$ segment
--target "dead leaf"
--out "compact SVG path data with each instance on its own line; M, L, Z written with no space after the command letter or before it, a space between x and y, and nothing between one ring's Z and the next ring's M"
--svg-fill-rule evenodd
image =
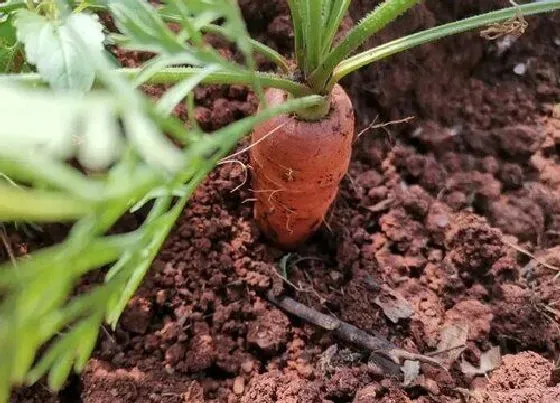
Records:
M405 360L401 370L404 374L403 386L406 387L416 380L419 374L420 369L420 365L419 361Z
M396 323L401 319L409 317L414 314L414 309L407 301L407 300L398 293L386 286L383 286L383 295L378 296L375 300L375 304L380 307L391 322Z
M437 346L437 350L429 355L438 356L441 362L449 368L452 363L456 361L465 349L469 330L469 326L465 323L453 323L455 324L450 324L444 327L441 333L441 339Z
M465 375L469 375L473 376L478 375L485 375L489 372L497 368L501 365L501 355L499 346L494 346L488 351L481 354L480 359L480 364L479 368L474 367L472 364L464 360L461 363L461 370Z

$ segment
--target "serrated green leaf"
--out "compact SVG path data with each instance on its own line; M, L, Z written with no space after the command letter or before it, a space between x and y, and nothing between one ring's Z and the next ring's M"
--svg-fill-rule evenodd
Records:
M29 327L20 327L16 329L10 329L18 332L17 341L17 348L14 355L10 377L13 383L22 383L25 378L27 372L33 363L38 345L37 344L37 334Z
M73 90L85 92L91 88L95 78L95 69L89 61L88 52L104 53L103 42L105 38L102 26L99 22L97 16L83 13L73 13L61 23L54 21L50 21L45 17L24 9L16 11L15 24L17 31L17 39L24 44L27 61L36 66L39 73L55 90ZM81 45L88 46L87 52ZM79 34L79 41L75 36Z
M74 370L79 373L83 370L96 344L101 323L102 315L93 315L81 324L81 333L78 339L78 344L76 350L76 358L74 366Z
M138 50L149 51L159 53L176 53L185 50L183 43L177 39L175 35L167 26L156 12L152 6L143 0L113 0L109 2L109 7L119 31L127 37L126 46Z
M164 54L156 56L145 64L134 80L134 85L139 86L149 80L155 74L166 67L174 65L196 64L200 61L191 55L186 53L181 53L179 54Z
M58 358L52 366L49 372L48 379L48 384L50 389L54 391L60 390L69 376L71 371L74 358L74 351L68 350Z

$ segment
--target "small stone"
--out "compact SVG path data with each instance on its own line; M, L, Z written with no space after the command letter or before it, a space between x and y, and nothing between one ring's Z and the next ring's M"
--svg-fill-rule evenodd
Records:
M233 386L233 390L235 394L240 395L244 392L245 385L245 381L243 377L237 377L234 381Z
M110 393L113 397L117 397L119 394L118 390L113 388L113 389L110 390Z
M513 72L518 75L525 75L525 74L527 71L527 65L524 63L519 63L514 67Z

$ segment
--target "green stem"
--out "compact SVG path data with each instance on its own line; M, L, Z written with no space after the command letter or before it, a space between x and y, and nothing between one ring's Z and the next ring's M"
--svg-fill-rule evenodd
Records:
M308 87L302 84L296 82L288 78L283 78L276 74L271 73L257 72L256 74L263 87L283 89L291 93L295 96L299 96L314 95L313 91ZM239 84L251 86L253 82L253 78L250 72L222 72L218 71L209 75L202 80L202 84ZM185 67L183 68L170 68L164 69L158 72L151 77L148 82L155 84L170 84L178 82L198 73L201 69ZM129 77L133 77L141 71L138 69L124 69L120 70Z
M256 74L263 87L268 88L276 88L285 90L298 97L312 95L314 94L313 90L305 85L273 73L257 72ZM147 82L153 84L172 84L193 76L201 72L200 68L177 67L179 68L166 68L153 75ZM238 84L252 86L254 81L251 72L222 72L218 71L211 74L204 78L201 84ZM44 83L39 74L35 73L25 73L21 74L0 74L0 84L4 81L9 83L20 82L18 83L34 86L41 85ZM135 69L121 69L115 70L119 73L130 79L135 78L142 70L137 68Z
M325 30L325 38L323 42L322 49L322 57L328 54L331 50L334 39L339 29L345 14L350 4L350 0L333 0L332 9L331 13L327 22Z
M91 212L94 208L94 204L81 200L74 199L64 194L56 192L38 191L39 190L30 191L24 190L8 185L0 184L0 221L32 221L36 222L49 221L62 221L78 219Z
M308 78L308 81L315 90L321 92L336 66L368 39L410 8L417 4L419 0L386 0L351 30L343 41L333 49L326 59L319 67L314 70Z
M560 9L560 0L549 0L504 9L468 18L436 27L397 39L356 55L342 62L337 66L327 87L331 89L333 85L348 74L368 64L385 58L392 55L426 43L432 42L444 37L467 31L483 26L504 21L518 14L527 15L531 15L548 12Z
M295 55L296 63L301 69L304 68L305 54L305 45L303 31L303 23L302 19L301 10L300 0L288 0L288 4L290 9L292 19L292 23L294 28L294 50Z
M309 53L308 51L309 65L308 63L309 73L319 66L322 46L321 37L323 29L311 26L315 24L322 24L322 19L321 15L322 11L322 0L309 0L309 11L308 34L308 39L307 37Z

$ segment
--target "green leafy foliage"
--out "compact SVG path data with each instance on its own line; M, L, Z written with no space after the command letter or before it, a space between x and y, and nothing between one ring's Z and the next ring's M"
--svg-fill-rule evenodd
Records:
M310 73L309 82L316 88L324 88L333 71L338 64L347 57L371 36L378 32L387 25L419 2L419 0L385 0L351 29L342 42L335 47L321 60L313 65L314 71Z
M42 77L56 90L69 90L86 91L90 89L95 79L95 72L88 59L89 52L84 51L85 46L92 52L102 53L104 37L101 25L98 21L96 16L82 13L75 13L70 15L63 21L52 21L45 16L23 9L16 12L14 24L17 30L17 40L24 44L27 62L35 65ZM77 40L78 34L81 41Z

